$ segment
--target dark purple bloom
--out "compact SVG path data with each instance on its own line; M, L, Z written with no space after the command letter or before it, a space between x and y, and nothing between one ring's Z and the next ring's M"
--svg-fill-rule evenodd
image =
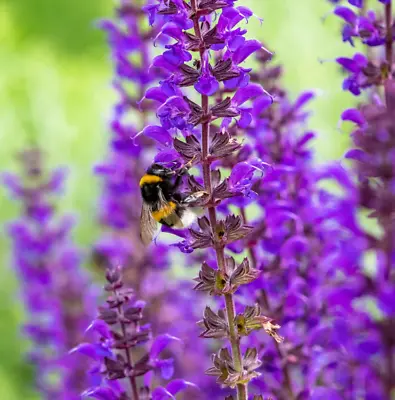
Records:
M124 46L121 41L114 41L109 36L115 69L115 88L119 98L115 106L110 126L112 134L109 143L109 153L105 161L94 170L103 178L103 193L100 205L100 220L106 233L101 236L95 245L93 259L96 265L103 270L113 265L123 264L125 286L135 288L136 296L148 302L145 311L155 336L166 332L184 340L183 351L177 345L167 349L166 353L172 356L174 363L162 361L156 366L167 376L175 368L175 375L197 383L202 387L207 387L211 384L198 368L209 355L208 347L204 342L197 347L192 338L197 336L197 330L183 325L194 326L197 315L194 309L179 306L182 304L196 304L198 300L190 284L188 296L177 292L175 284L168 277L172 273L170 261L177 248L161 241L163 237L171 237L164 232L159 234L157 242L149 248L143 246L140 237L141 198L139 181L153 160L172 167L181 166L184 161L172 146L174 138L181 132L187 139L193 129L191 108L178 85L184 78L178 71L191 56L182 45L188 41L183 31L189 25L185 20L186 13L182 10L170 16L166 12L169 5L167 1L153 6L151 1L144 9L154 26L148 27L145 21L147 17L137 5L125 0L118 8L116 21L109 23L131 46ZM94 387L96 397L111 390L115 391L115 396L120 396L122 392L107 385L105 389ZM161 57L153 58L157 52L153 46L164 45L166 54ZM173 47L168 37L177 39L181 42ZM188 395L199 397L195 391L189 390ZM128 74L123 73L124 65L128 66ZM141 399L147 397L149 393L141 393ZM186 69L185 78L191 79ZM173 321L185 321L180 325ZM155 155L156 147L161 152ZM118 67L121 59L123 68ZM178 72L169 76L174 70ZM156 380L151 383L156 386Z
M328 278L325 297L328 307L328 317L346 334L341 337L333 331L327 338L333 348L339 346L345 352L338 352L330 362L331 376L343 393L350 397L357 395L373 399L390 398L395 387L394 375L394 343L392 309L383 303L391 302L394 285L394 256L395 252L394 215L394 175L395 122L394 117L395 101L393 45L394 37L394 21L391 1L381 2L383 13L377 13L361 8L355 25L354 36L360 38L363 44L370 46L381 46L377 52L366 51L366 56L356 55L365 65L361 68L343 58L342 65L351 72L354 79L355 95L367 87L372 87L373 95L356 109L347 109L342 113L341 120L353 122L356 126L352 134L353 148L347 151L346 158L352 160L352 167L348 170L332 169L330 173L345 191L345 195L333 211L331 218L343 227L343 250L336 258L336 272ZM361 208L366 210L372 224L378 224L381 234L374 232L359 224L356 215ZM355 388L355 382L363 376L365 381ZM376 89L383 86L383 95Z
M154 387L150 375L154 373L166 380L171 379L174 371L173 360L160 357L162 352L174 342L180 342L177 338L167 334L158 335L153 341L151 337L150 326L141 322L145 305L142 301L136 301L132 290L124 287L121 268L108 268L106 276L107 283L104 288L109 294L106 300L106 305L99 308L99 315L88 328L88 332L97 336L97 341L79 344L70 353L80 353L93 359L96 364L91 370L92 380L96 384L84 392L81 397L107 398L117 400L138 399L151 394L153 399L159 393L173 390L174 394L189 387L196 387L192 383L182 380L176 380L171 382L164 388L160 386ZM150 341L150 348L136 353L136 348L143 346ZM128 382L128 388L120 384L123 380ZM140 378L146 374L148 378L141 382Z
M260 177L268 165L257 158L244 159L234 165L229 177L223 180L217 168L243 146L227 132L228 129L249 128L253 121L254 101L259 99L262 108L270 106L272 99L259 83L250 83L250 69L244 66L245 61L252 55L258 52L265 53L267 60L271 56L257 40L245 39L246 29L237 25L247 21L254 14L244 6L236 7L233 1L213 0L200 2L193 0L187 2L179 1L157 1L157 14L164 13L167 22L158 36L169 40L162 55L157 56L154 64L170 72L169 76L160 81L160 88L148 89L146 97L155 91L155 100L159 103L157 114L162 127L148 123L140 133L150 138L155 131L155 138L162 145L156 159L167 159L169 135L173 137L174 149L180 154L172 160L179 164L180 158L200 168L200 175L188 177L188 192L192 196L202 192L198 205L209 209L208 215L198 219L198 226L181 233L171 232L185 239L177 245L183 253L190 253L195 249L214 249L217 256L215 261L211 259L211 253L205 253L206 260L197 279L197 290L219 295L223 297L226 307L217 313L207 307L201 324L204 330L201 336L207 338L226 338L231 342L232 354L226 347L213 357L214 367L207 369L207 373L218 377L217 382L221 385L238 391L238 399L247 400L246 385L260 374L256 371L261 365L256 348L249 348L242 354L240 347L240 338L261 329L281 341L275 331L280 327L261 314L259 307L248 307L235 318L235 306L233 294L256 279L260 273L246 260L238 265L232 257L225 258L224 251L226 247L230 249L251 233L251 227L243 222L243 217L228 212L227 205L252 202L255 194L253 185L259 174ZM174 90L175 95L161 96L170 87ZM170 60L166 55L170 50L179 55ZM180 15L190 22L180 25ZM213 129L218 129L211 137L208 132ZM210 123L218 120L217 128ZM181 32L186 26L193 29ZM243 321L243 325L238 326L237 320ZM187 259L198 256L193 253ZM223 216L219 215L218 211L225 212Z

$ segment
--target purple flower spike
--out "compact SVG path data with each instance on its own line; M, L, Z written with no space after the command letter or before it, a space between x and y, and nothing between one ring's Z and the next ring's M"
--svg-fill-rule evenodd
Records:
M132 398L139 399L150 395L152 389L148 386L140 386L138 378L154 371L159 371L163 378L169 380L172 376L174 371L172 359L161 359L162 352L173 342L179 342L179 338L166 334L160 335L153 341L149 351L141 350L137 359L135 352L137 347L144 347L151 337L151 332L149 326L141 324L145 302L135 300L133 291L124 286L121 267L107 268L106 277L107 282L104 288L108 295L105 306L99 308L98 316L91 325L88 330L97 334L97 341L93 343L84 343L74 348L71 353L79 353L94 359L97 365L91 370L94 374L101 373L97 379L98 385L87 390L82 394L82 398L113 399L120 400ZM181 389L187 387L187 382L178 379L169 383L169 387ZM153 399L156 392L160 392L162 388L158 387L152 393ZM128 382L129 389L125 389L121 382ZM184 387L179 383L184 382Z
M89 366L87 362L76 355L68 355L69 351L83 339L84 331L90 320L95 306L94 294L88 285L88 278L80 267L80 254L71 241L69 237L72 226L71 219L67 217L60 218L56 213L52 198L58 194L64 180L64 170L45 171L42 152L35 147L21 153L18 157L22 165L22 172L20 176L8 174L3 177L5 185L22 206L22 214L20 218L9 225L9 233L12 240L14 264L21 283L21 293L28 319L23 329L24 334L32 341L33 347L27 358L36 369L36 387L44 399L77 400L87 381L85 373ZM90 349L81 349L92 355Z
M170 338L164 357L155 350L159 345L155 339L130 350L134 358L134 364L141 368L136 377L140 400L149 398L157 386L166 386L169 377L175 374L210 390L212 382L198 371L210 353L205 342L198 345L191 339L198 334L195 326L196 310L188 305L199 305L199 297L189 290L179 291L176 283L168 278L172 268L170 261L178 249L161 240L169 235L160 231L155 243L148 247L143 244L140 238L141 195L139 181L153 162L174 169L182 168L186 161L173 147L173 141L192 136L197 111L184 95L182 85L194 86L201 74L200 66L193 65L191 54L186 48L192 44L185 32L191 27L187 9L182 1L148 1L145 6L139 1L121 0L118 5L114 20L106 24L114 67L114 87L117 97L110 123L111 132L107 158L95 169L104 184L99 211L99 221L105 231L95 245L92 258L98 269L103 272L116 265L123 265L123 288L133 287L137 298L143 298L147 303L145 314L154 335L159 338ZM133 391L128 378L118 378L118 357L127 358L124 349L116 349L111 331L121 332L120 325L115 326L107 324L114 321L114 313L106 310L105 320L95 320L88 332L98 337L98 341L83 344L80 350L96 357L96 368L91 375L94 381L92 390L102 393L98 388L110 388L117 398L132 398ZM219 81L233 73L222 69L213 71L207 66L206 73ZM122 380L125 385L115 389L112 384ZM185 344L173 344L175 337L180 337ZM143 369L149 365L151 369L143 375ZM157 54L160 46L164 47L163 54ZM142 358L145 354L149 358L148 365ZM218 37L214 34L210 40L218 42ZM133 325L127 328L133 336ZM141 332L144 325L139 323ZM111 360L104 363L103 358Z
M366 383L358 388L366 399L391 398L395 389L394 358L395 351L392 310L391 305L395 284L394 256L395 252L394 207L395 170L394 166L395 154L395 103L393 43L395 38L393 33L394 19L391 1L381 1L377 13L367 9L363 2L349 0L349 3L360 8L350 30L350 37L361 41L364 46L379 47L374 51L363 48L364 54L357 54L351 59L341 58L337 60L351 75L343 82L343 87L357 95L364 91L370 94L354 109L346 109L341 116L342 121L351 121L356 125L352 133L353 148L346 152L345 157L352 162L350 168L333 168L330 172L344 191L335 203L330 200L331 210L328 214L332 221L343 226L341 250L333 259L337 267L328 277L323 299L329 307L327 316L338 329L346 329L341 337L334 332L325 336L332 349L333 359L327 364L331 370L331 378L341 390L339 398L357 396L354 384L355 380L363 376ZM359 223L357 216L362 208L382 233L377 234ZM317 388L312 393L314 399L329 396L336 398L336 392Z
M160 82L161 89L172 88L175 95L162 98L155 91L155 100L159 102L157 114L162 127L174 137L173 146L178 153L173 162L178 163L180 158L185 160L184 165L194 165L198 171L195 176L190 175L185 179L187 198L194 206L209 208L208 214L198 219L197 226L178 232L172 227L165 227L162 231L181 237L182 241L172 245L189 255L187 260L199 259L202 265L195 289L222 297L224 304L218 304L218 312L206 307L203 319L198 325L202 330L201 337L227 339L231 347L225 347L212 356L213 366L206 371L207 376L217 376L217 383L227 390L221 391L205 384L202 393L210 394L211 399L222 399L233 390L237 391L239 400L247 400L247 386L259 376L260 361L254 343L243 352L240 346L241 338L257 330L262 330L279 342L283 340L276 332L279 327L272 319L262 315L258 306L246 307L242 313L236 315L240 308L233 298L234 292L243 292L243 286L250 284L258 278L261 272L246 259L240 263L226 253L239 249L239 244L251 234L252 227L244 222L241 211L235 215L229 211L228 206L244 206L254 202L256 195L254 186L266 171L267 163L256 157L250 157L252 151L238 141L239 130L252 127L254 116L270 108L272 98L259 83L250 83L251 69L244 65L253 54L263 54L268 60L271 55L259 41L252 39L246 40L244 25L254 13L243 6L235 7L236 0L190 1L173 1L157 0L159 12L166 17L166 25L161 31L159 37L167 40L163 53L155 59L171 74ZM176 392L188 386L183 381L155 389L153 399L174 399ZM226 162L232 162L229 178L222 179L222 167L229 167ZM180 64L181 58L165 58L169 51L184 55ZM165 149L154 159L165 159L172 152ZM304 102L309 101L307 96L294 106L297 115ZM213 249L199 257L193 250L209 248ZM182 26L194 27L181 33ZM181 14L184 19L184 24L179 23ZM146 130L153 129L147 125Z

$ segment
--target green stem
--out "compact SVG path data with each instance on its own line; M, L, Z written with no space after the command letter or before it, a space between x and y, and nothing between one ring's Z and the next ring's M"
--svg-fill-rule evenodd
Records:
M282 362L282 367L281 367L284 380L284 386L287 393L287 399L292 400L297 399L293 392L291 376L288 366L288 362ZM262 303L269 315L272 314L271 308L268 296L265 290L261 288L261 293ZM250 260L253 268L257 269L257 257L253 248L250 247L248 250ZM280 360L285 360L285 355L280 344L276 340L275 342L276 350L279 356ZM240 209L244 224L248 224L248 222L245 210L242 206Z
M211 197L212 194L211 169L211 163L208 158L209 150L210 123L209 112L209 98L205 95L201 95L201 104L203 111L202 136L202 157L204 185L207 192ZM225 300L227 321L229 330L234 368L241 373L243 369L239 335L234 324L235 312L234 300L232 294L225 294ZM199 49L201 65L204 63L204 55L206 50L202 33L200 27L198 18L195 14L193 18L195 35L199 38L200 44L200 49ZM216 254L218 269L225 272L225 255L223 246L216 245ZM209 218L212 231L213 237L217 238L216 229L217 224L216 209L212 204L208 209ZM248 400L247 384L237 384L237 400ZM196 13L198 9L197 4L197 0L191 0L192 12Z

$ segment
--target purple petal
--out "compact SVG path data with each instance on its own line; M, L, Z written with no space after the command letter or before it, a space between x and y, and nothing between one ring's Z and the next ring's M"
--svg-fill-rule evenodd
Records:
M156 337L151 347L150 354L151 359L156 359L163 350L172 343L175 342L182 342L179 338L172 336L168 334L163 334Z
M194 86L197 91L201 94L209 96L211 96L217 92L219 88L219 84L217 80L212 76L208 74L202 74L198 81L196 82Z
M365 119L363 115L359 110L355 109L347 109L342 113L341 118L344 121L351 121L355 123L360 126L363 126L365 123Z
M172 358L168 358L170 359L166 359L153 361L150 362L153 364L154 368L160 370L160 374L163 379L167 380L171 379L174 373L174 361Z
M183 31L179 26L173 23L170 22L165 24L161 31L161 34L164 34L175 39L180 42L182 41L184 36Z
M164 69L169 71L172 72L176 71L178 69L178 65L173 63L169 61L170 60L162 55L159 55L153 59L152 66L156 66L155 67Z
M100 400L117 400L120 398L119 397L111 388L107 387L99 387L95 388L89 389L82 393L81 396L83 398L94 398Z
M375 354L378 354L380 350L380 345L377 341L372 338L372 339L363 340L357 344L357 350L360 356L364 359Z
M173 141L173 139L169 132L165 129L163 127L159 126L150 125L145 128L135 136L134 140L135 139L142 134L150 138L155 140L159 143L169 148Z
M111 332L108 326L104 321L100 319L96 319L89 325L85 332L87 334L93 332L98 333L101 337L106 338L111 338Z
M240 162L233 167L229 180L231 185L234 186L238 184L242 181L248 179L249 181L252 177L255 169L249 163L245 162Z
M155 156L154 161L154 162L163 163L172 163L177 162L181 164L182 160L179 153L174 149L172 148L166 148L165 150L161 151Z
M357 65L354 60L349 58L344 57L340 57L336 59L336 62L342 66L344 68L349 71L355 73L357 73L361 70L360 69Z
M395 316L395 290L394 286L388 285L385 287L381 288L379 296L379 300L378 304L380 309L389 317L390 316Z
M268 96L262 96L260 97L254 101L252 114L254 115L254 118L258 118L264 110L268 108L273 102L271 98Z
M235 35L235 36L231 38L228 42L228 46L231 51L235 51L243 45L246 41L246 39L241 35Z
M241 110L240 113L240 118L237 123L239 127L243 129L247 128L251 124L252 120L252 116L250 112L246 110Z
M365 0L348 0L349 4L350 4L356 7L361 8L362 8L363 4L363 1Z
M166 386L167 391L173 395L175 395L181 391L186 389L189 387L197 388L198 387L194 384L190 382L181 379L177 379L172 381Z
M250 55L262 48L262 46L260 42L256 40L247 40L242 46L241 48L237 49L237 50L233 55L233 62L238 65L239 64L246 60Z
M303 93L299 96L295 103L293 107L294 109L298 109L304 106L304 105L315 97L315 93L312 91L307 91Z
M314 136L316 136L314 132L308 132L302 136L298 141L297 143L297 147L302 147L310 141L316 137Z
M22 185L19 177L13 174L9 173L4 173L1 175L2 181L2 183L11 191L13 195L18 197L23 195L24 193L24 189Z
M164 388L162 387L157 387L152 393L152 400L176 400L176 398L169 392Z
M314 388L311 394L310 400L343 400L343 398L335 389L331 389L322 387Z
M157 101L161 103L164 103L168 97L168 95L164 93L161 87L151 87L153 88L149 88L146 92L143 99L142 98L141 103L144 99L148 99Z
M361 162L365 162L368 160L368 156L367 155L363 150L359 149L352 149L348 151L347 151L344 157L348 159L352 159Z
M286 260L297 259L300 255L304 254L309 251L309 242L305 237L301 236L294 236L285 242L281 249L281 256Z
M361 68L366 67L368 63L368 59L367 58L364 54L360 53L356 53L353 57L353 59L357 65Z
M340 6L335 8L334 13L336 15L343 19L344 21L349 23L351 24L355 24L357 17L357 16L352 10L347 7Z
M159 8L159 4L147 5L141 8L149 17L149 25L151 26L154 24L156 17L157 12Z
M266 92L261 85L255 84L250 84L245 87L238 90L234 96L231 102L238 106L255 97L257 97L261 95L266 94Z
M83 343L70 350L70 354L77 353L79 353L89 357L93 359L102 359L105 357L111 358L114 356L113 355L109 349L100 344L84 343Z
M242 6L238 6L237 9L240 13L241 14L248 20L250 17L254 15L252 11L252 10L247 7Z

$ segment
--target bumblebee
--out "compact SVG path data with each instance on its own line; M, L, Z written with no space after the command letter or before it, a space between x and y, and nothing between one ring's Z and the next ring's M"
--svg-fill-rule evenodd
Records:
M158 223L171 227L178 228L183 228L189 226L196 218L195 213L188 208L195 200L201 196L200 192L189 196L178 192L182 181L182 177L186 174L188 169L184 167L177 170L172 170L157 163L151 165L141 179L139 184L143 201L140 222L140 234L142 242L147 245L151 242L157 229Z

